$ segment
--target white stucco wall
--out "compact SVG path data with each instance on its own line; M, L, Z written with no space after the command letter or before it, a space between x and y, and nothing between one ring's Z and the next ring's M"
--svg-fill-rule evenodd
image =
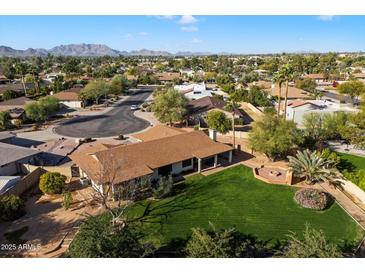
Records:
M60 101L60 103L70 108L82 108L82 102L80 101Z

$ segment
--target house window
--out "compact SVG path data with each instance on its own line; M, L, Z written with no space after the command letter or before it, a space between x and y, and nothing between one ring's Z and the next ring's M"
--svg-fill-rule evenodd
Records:
M184 160L182 163L182 167L185 168L186 167L190 167L192 163L191 159L187 159L189 160Z
M199 91L194 91L193 94L201 94L203 92Z

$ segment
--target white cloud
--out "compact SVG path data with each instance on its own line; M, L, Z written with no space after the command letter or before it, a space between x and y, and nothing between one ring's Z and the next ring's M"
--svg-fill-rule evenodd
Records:
M198 27L194 26L182 26L180 29L185 32L195 32L199 31Z
M199 44L203 42L202 40L197 38L193 38L191 41L191 43L195 44Z
M180 19L178 23L184 25L190 24L194 24L198 22L198 21L194 16L190 15L183 15Z
M139 35L144 36L148 35L148 33L146 32L139 32Z
M128 33L123 36L125 40L129 41L133 39L133 35L130 33Z
M335 16L333 15L322 15L318 16L318 19L322 21L331 21L333 20Z
M159 15L154 17L158 18L156 19L171 20L173 19L177 16L173 15Z

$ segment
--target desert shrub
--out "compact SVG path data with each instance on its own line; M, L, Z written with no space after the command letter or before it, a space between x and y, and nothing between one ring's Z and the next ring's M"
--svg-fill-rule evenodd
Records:
M145 101L142 105L143 108L147 108L149 105L150 104L146 102Z
M297 203L303 207L318 210L323 210L328 207L331 201L331 198L327 193L314 189L303 188L305 189L301 189L296 192L294 198Z
M23 200L19 197L14 195L8 195L10 196L5 196L0 199L0 219L4 221L11 221L17 219L22 216L25 212L25 204Z
M71 192L67 191L66 191L64 192L63 193L63 202L62 204L63 206L66 210L69 209L70 206L73 200Z
M351 171L345 170L341 172L346 178L347 179L358 186L360 188L365 191L365 170L358 170L350 172Z
M57 172L47 172L40 177L39 187L42 192L48 194L58 194L62 193L63 188L66 180L66 176L61 174Z
M161 177L152 190L153 190L153 196L158 199L163 198L167 196L171 193L173 186L173 181L171 176L167 177Z

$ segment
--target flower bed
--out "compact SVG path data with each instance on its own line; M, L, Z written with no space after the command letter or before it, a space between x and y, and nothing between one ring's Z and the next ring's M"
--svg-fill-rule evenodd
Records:
M327 208L330 204L332 201L332 199L329 194L326 193L315 189L304 188L299 190L295 193L294 200L300 205L305 208L308 208L318 210L323 210Z

